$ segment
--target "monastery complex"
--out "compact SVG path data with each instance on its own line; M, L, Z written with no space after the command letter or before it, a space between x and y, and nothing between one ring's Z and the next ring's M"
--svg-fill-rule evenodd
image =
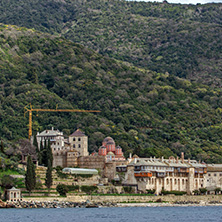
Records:
M148 190L155 190L155 194L159 194L163 191L183 191L189 194L193 194L194 191L202 188L206 188L210 192L218 188L222 189L222 164L207 164L196 161L197 160L184 159L184 153L181 153L181 158L172 156L167 159L151 157L149 158L140 158L135 155L132 158L131 156L126 160L121 147L116 145L112 137L106 137L101 143L101 147L99 147L98 152L95 151L89 155L88 148L88 137L82 131L78 129L65 139L63 133L52 128L51 130L45 130L42 132L37 134L37 141L40 149L40 144L50 140L53 156L53 167L60 166L64 168L69 167L73 168L76 167L92 169L99 169L102 173L102 177L106 178L110 181L115 181L123 185L133 187L138 192L145 192Z

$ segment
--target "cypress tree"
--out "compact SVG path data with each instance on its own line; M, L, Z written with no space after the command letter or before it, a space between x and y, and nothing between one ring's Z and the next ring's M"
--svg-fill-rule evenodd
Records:
M27 168L25 178L25 184L26 188L29 192L29 196L31 192L35 187L36 183L36 181L35 166L34 166L31 156L28 156L27 161Z
M34 136L33 145L34 145L36 149L36 153L39 164L40 164L41 160L41 154L39 149L36 135Z
M44 147L42 151L42 164L45 166L47 166L48 162L47 157L48 159L47 152L47 142L45 139L44 143Z
M42 140L40 143L40 152L42 152L44 148L43 145Z
M50 188L52 185L53 180L52 177L52 164L50 160L51 159L48 159L48 163L46 175L45 184L48 189L48 195L50 192Z
M49 159L52 167L53 161L53 156L51 147L50 140L48 140L47 149L47 159L49 162ZM48 162L47 166L49 164Z
M4 147L2 139L1 142L1 148L0 150L3 154L4 152Z
M41 140L40 145L39 153L38 157L39 165L40 165L44 164L42 162L43 148L43 145Z

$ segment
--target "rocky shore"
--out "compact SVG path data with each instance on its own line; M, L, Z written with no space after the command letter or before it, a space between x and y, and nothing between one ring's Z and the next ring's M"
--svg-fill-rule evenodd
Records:
M72 202L51 201L46 201L42 202L38 201L28 201L10 202L4 202L0 201L0 208L91 208L110 207L115 207L118 205L114 203L105 203L101 202L97 203L92 203L89 201L84 202L80 203Z

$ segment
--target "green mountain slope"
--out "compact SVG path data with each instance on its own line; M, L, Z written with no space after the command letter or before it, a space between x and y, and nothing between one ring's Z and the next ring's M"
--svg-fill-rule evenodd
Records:
M222 31L221 27L222 23L222 4L188 5L136 2L131 2L115 0L90 0L86 1L80 0L76 1L66 0L47 0L43 1L37 0L2 0L0 3L0 22L7 24L13 24L30 28L34 28L41 31L60 34L66 38L95 50L103 55L107 55L120 60L127 61L137 66L144 67L157 72L168 72L174 75L200 81L209 84L221 86L222 68Z
M23 115L24 106L30 103L36 108L55 108L57 104L59 109L72 108L101 110L100 114L72 113L39 113L38 116L33 115L33 131L39 131L54 126L68 135L78 127L84 130L89 137L89 148L91 152L99 147L105 136L111 136L115 139L117 144L121 145L126 154L130 152L136 153L140 156L161 156L180 155L181 150L185 152L186 157L195 158L211 162L222 162L222 141L221 108L222 94L221 90L212 89L207 86L198 84L167 74L163 74L135 67L103 56L78 44L73 43L62 38L40 33L29 29L6 25L0 25L0 134L6 147L8 142L23 137L27 137L28 131L28 117Z

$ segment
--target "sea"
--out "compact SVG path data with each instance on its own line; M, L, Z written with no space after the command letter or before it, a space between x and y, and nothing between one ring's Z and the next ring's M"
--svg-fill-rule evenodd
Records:
M0 209L0 222L158 222L162 221L171 222L183 222L187 221L192 222L222 222L222 206L189 206L185 207L179 206L181 207L123 207L101 208L70 208L48 209L40 208L42 209Z

